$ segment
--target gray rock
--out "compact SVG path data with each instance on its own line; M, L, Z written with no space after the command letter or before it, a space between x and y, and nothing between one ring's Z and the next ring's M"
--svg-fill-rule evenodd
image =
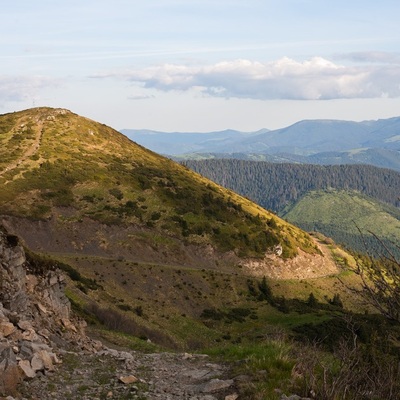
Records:
M16 356L11 346L8 347L7 347L1 352L0 356L0 360L5 360L7 364L8 365L12 364L16 364Z
M36 377L36 373L34 369L33 369L29 360L20 360L18 364L24 374L24 378L27 379L31 379Z
M24 331L33 330L33 327L31 322L26 320L20 320L17 324L17 325L20 329Z
M45 366L43 361L39 354L37 353L35 354L34 354L31 361L31 365L32 369L36 372L39 371L44 370Z
M212 380L203 384L197 386L197 391L201 393L214 393L228 388L232 386L234 382L233 380L228 380L212 379Z

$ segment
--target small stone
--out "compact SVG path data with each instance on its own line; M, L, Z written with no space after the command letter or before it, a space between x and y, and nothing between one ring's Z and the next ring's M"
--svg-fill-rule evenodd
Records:
M55 353L50 353L50 355L51 359L54 364L62 364L62 362L57 356Z
M10 395L16 395L17 391L17 387L18 385L24 377L24 373L22 369L17 365L9 365L2 373L0 376L0 388L1 392L6 393Z
M26 331L33 330L33 329L32 325L30 321L19 321L17 325L21 330Z
M203 393L211 393L220 391L228 388L234 384L233 380L228 380L212 379L212 380L202 385L200 385L200 389L199 391Z
M94 340L92 341L93 347L95 350L96 351L100 351L103 347L103 343L100 341L98 340Z
M36 352L33 357L31 361L31 368L36 372L44 369L44 363L40 356Z
M38 334L46 339L49 339L50 333L47 329L42 329L36 333L38 333Z
M29 360L21 360L18 365L23 372L26 379L32 379L36 376L36 372L32 368L30 363Z
M20 348L19 353L21 357L27 359L31 359L33 355L33 353L32 348L26 345L26 344L22 344Z
M63 325L69 330L73 331L75 333L79 332L77 330L77 329L69 319L65 318L63 318L62 321Z
M49 352L45 350L42 350L38 352L38 355L41 359L44 365L45 369L50 371L54 371L55 367L54 369L53 361L54 357L57 359L56 355L53 353Z
M49 283L50 286L54 286L54 285L58 284L59 280L59 277L55 274L51 276L48 283Z
M108 398L112 398L113 396L113 392L111 391L109 391L106 396Z
M237 400L239 397L240 396L236 393L233 394L225 396L225 400Z
M25 330L22 334L22 339L28 341L32 342L34 341L38 341L39 339L38 335L36 333L33 329L28 329L30 330Z
M48 314L48 310L40 303L36 303L36 306L41 313L44 314Z
M11 347L7 347L1 351L0 356L0 360L2 361L6 361L6 365L12 364L16 364L16 357L14 352Z
M137 382L138 380L139 379L132 375L128 375L130 376L123 376L119 377L119 381L125 384L131 384Z
M9 336L16 331L16 327L10 322L0 322L0 336L7 337Z
M119 353L119 359L122 360L132 360L134 358L132 354L128 352L122 351L120 352Z

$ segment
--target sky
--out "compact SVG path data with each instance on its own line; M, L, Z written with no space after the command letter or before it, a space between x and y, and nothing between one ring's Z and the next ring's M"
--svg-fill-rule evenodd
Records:
M396 0L223 0L34 0L3 0L1 6L0 43L0 114L41 106L60 107L119 129L148 129L172 132L202 132L232 129L251 132L264 128L275 129L287 126L304 119L340 119L358 121L400 116L400 2Z

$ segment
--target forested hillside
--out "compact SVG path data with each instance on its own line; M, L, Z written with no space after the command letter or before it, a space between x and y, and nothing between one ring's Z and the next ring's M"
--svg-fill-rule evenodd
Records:
M400 181L400 174L392 170L365 165L349 165L327 166L271 163L230 159L216 159L199 161L186 161L185 165L220 184L250 198L265 208L272 210L288 221L307 231L318 231L347 247L360 252L370 251L375 254L379 254L383 244L395 254L400 256L399 249L395 244L400 242L400 199L399 195ZM381 244L378 243L372 232L379 237ZM360 238L359 228L365 237Z
M283 163L282 164L232 159L210 159L200 161L188 160L182 163L187 167L230 189L250 198L265 208L279 213L290 204L294 203L309 191L314 190L333 188L341 190L354 190L385 203L400 207L399 191L400 185L400 174L395 171L367 165L342 165L332 166L306 165Z

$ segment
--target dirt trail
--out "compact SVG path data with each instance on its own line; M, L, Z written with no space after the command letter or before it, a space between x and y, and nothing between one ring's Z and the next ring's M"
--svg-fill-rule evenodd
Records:
M273 254L268 256L263 260L253 260L246 264L245 269L252 275L261 277L266 276L275 279L307 279L318 278L337 274L340 270L333 259L330 249L324 244L313 238L315 244L321 253L319 254L309 254L299 249L296 258L285 260Z
M5 173L10 171L16 168L26 161L29 157L33 156L38 150L39 149L43 133L43 122L39 121L38 120L36 136L34 142L32 143L21 157L8 165L3 171L0 171L0 176L4 175ZM6 184L11 181L8 181L4 183Z

